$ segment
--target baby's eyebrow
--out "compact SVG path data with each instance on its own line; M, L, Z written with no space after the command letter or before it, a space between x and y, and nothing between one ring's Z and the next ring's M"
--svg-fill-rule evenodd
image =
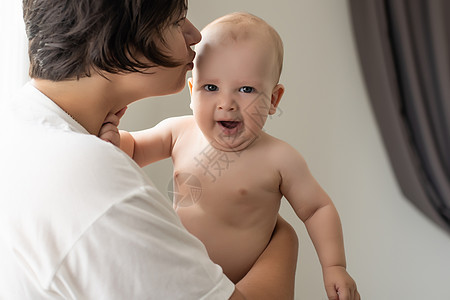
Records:
M258 81L247 80L243 81L239 81L238 80L237 85L244 86L259 86L261 83Z
M220 83L220 80L219 79L211 78L198 78L195 82L203 84L216 84L216 85Z

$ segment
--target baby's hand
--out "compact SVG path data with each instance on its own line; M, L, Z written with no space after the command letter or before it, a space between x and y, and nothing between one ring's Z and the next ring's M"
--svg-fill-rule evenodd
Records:
M101 128L100 127L99 135L98 135L101 139L111 143L116 146L120 148L120 137L118 127L121 118L124 114L127 108L128 107L124 107L118 112L116 114L110 113L107 115Z
M356 286L355 282L347 272L345 268L341 266L334 266L325 268L323 272L324 278L325 287L329 300L360 300L360 296Z

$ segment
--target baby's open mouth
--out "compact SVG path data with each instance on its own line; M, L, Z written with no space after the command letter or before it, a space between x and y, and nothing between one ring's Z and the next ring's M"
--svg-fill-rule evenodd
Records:
M219 121L220 124L224 127L228 129L232 129L237 127L238 126L240 122L238 121Z

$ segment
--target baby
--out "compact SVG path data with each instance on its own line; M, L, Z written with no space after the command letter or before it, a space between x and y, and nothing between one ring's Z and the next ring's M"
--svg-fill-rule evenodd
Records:
M184 226L204 243L212 260L222 266L225 273L235 284L245 275L269 242L276 222L281 199L284 195L304 223L317 251L322 267L327 294L335 298L338 293L342 299L360 299L354 282L347 272L341 226L338 214L331 200L312 176L303 158L293 147L263 131L263 127L268 116L274 114L284 92L284 86L278 83L282 67L283 53L282 41L276 31L263 20L247 13L234 13L220 18L209 24L202 32L203 39L196 47L197 54L189 85L193 115L166 119L151 129L132 133L120 131L120 147L126 152L141 166L172 156L174 171L174 207ZM112 140L104 134L102 138Z

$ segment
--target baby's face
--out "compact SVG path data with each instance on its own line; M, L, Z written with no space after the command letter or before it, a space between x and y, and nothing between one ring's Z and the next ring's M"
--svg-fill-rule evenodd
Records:
M191 95L191 107L198 125L206 137L214 147L226 151L240 151L252 144L260 134L268 115L274 113L279 99L273 100L274 89L278 87L277 82L275 57L273 50L258 39L251 39L222 43L208 42L211 37L207 36L198 50L193 73L193 77L190 81Z

